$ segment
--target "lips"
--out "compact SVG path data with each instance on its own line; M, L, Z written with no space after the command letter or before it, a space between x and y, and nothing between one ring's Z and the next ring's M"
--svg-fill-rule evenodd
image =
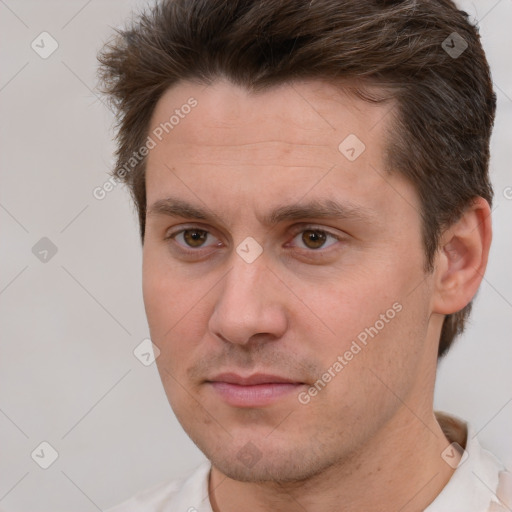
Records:
M281 376L260 373L245 377L232 373L222 373L207 381L207 384L213 389L217 396L224 400L229 405L242 408L267 406L279 400L289 397L301 387L305 383Z
M234 373L223 373L209 380L209 382L223 382L243 386L247 386L263 384L281 383L300 384L304 383L291 379L275 375L259 373L247 377L243 377Z

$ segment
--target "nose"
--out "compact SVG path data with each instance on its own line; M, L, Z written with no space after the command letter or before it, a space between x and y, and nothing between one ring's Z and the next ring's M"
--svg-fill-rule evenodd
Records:
M284 286L268 267L264 257L260 256L255 262L248 263L234 253L232 267L223 280L219 284L215 307L209 321L209 328L211 333L218 338L231 343L241 345L247 345L257 340L264 341L277 340L283 336L286 331L288 323L285 305L285 293Z

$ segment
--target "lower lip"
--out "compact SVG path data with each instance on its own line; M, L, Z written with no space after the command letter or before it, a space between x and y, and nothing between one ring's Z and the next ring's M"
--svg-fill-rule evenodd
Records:
M293 392L297 393L298 389L304 384L286 383L270 383L254 385L240 385L223 382L209 382L213 389L230 405L238 407L257 407L271 404Z

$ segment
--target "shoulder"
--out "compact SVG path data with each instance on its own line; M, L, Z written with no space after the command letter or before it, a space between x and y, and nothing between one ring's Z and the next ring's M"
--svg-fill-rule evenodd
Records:
M128 500L105 511L108 512L169 512L177 510L181 510L184 512L211 512L208 496L208 481L211 464L209 461L205 461L188 475L182 478L173 480L153 486L137 494Z

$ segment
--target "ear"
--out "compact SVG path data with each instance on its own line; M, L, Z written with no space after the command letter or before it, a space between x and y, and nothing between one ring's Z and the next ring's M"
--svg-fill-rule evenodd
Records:
M455 223L447 228L442 234L436 260L434 284L435 288L433 299L433 312L445 315L457 312L464 308L472 299L476 293L481 283L487 264L492 235L491 212L488 202L479 196L465 211L461 218Z

